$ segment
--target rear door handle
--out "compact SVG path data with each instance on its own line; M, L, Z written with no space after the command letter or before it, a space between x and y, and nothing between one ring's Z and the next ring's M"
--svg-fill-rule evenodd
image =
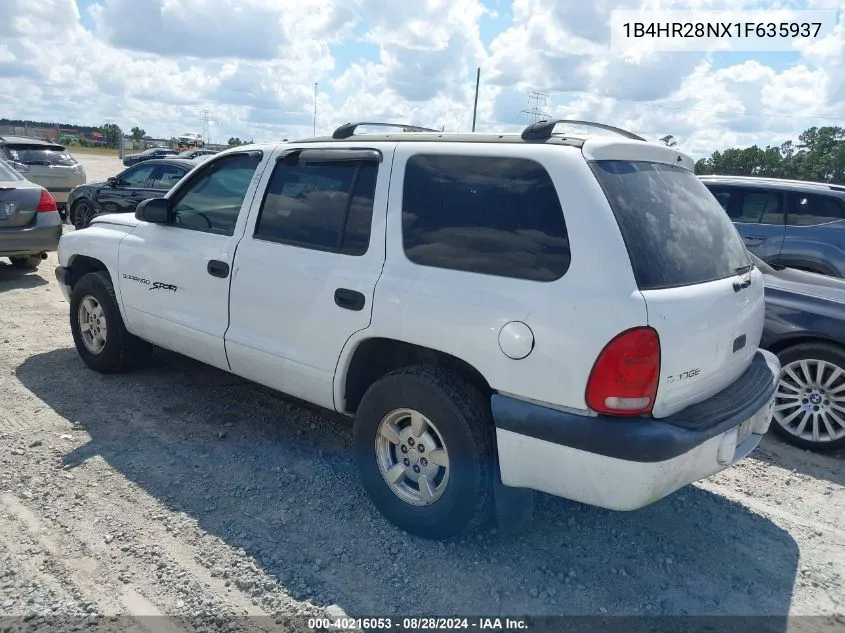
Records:
M226 278L229 273L229 265L225 262L217 260L209 260L207 267L207 271L210 275L221 278Z
M365 305L365 296L360 292L354 290L343 288L337 288L334 294L334 298L336 305L342 308L355 311L359 311L363 309Z

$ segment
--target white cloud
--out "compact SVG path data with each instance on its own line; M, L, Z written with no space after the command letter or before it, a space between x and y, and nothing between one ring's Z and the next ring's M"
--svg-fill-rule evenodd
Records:
M405 4L391 0L143 0L78 0L2 0L6 20L0 20L0 116L97 124L111 118L127 129L136 124L162 137L198 128L201 110L211 109L216 140L237 136L260 140L311 135L314 82L318 82L318 133L350 120L391 120L464 131L471 126L475 67L483 67L478 114L478 130L520 129L529 89L550 93L546 110L557 116L598 120L655 137L674 133L684 149L698 156L732 145L779 144L810 126L845 120L845 74L845 22L841 21L828 38L801 46L801 52L788 58L766 55L726 58L698 52L648 54L628 59L610 50L610 10L628 8L721 9L727 0L595 0L590 4L555 0L515 0L511 3L476 0L424 0ZM755 0L731 5L752 8L845 8L842 0Z

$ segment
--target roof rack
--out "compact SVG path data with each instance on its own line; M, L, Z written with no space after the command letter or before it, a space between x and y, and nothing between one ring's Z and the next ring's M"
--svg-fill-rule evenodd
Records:
M646 141L646 139L626 130L599 123L587 121L559 119L560 120L541 120L531 124L523 130L521 137L524 141L535 140L546 140L550 138L556 125L563 123L578 125L597 128L612 132L633 140Z
M355 123L347 123L342 125L335 130L331 136L335 139L347 139L354 135L356 128L360 126L372 126L400 128L407 132L439 132L441 131L408 124L403 124L376 122L357 122Z
M845 186L833 183L782 178L747 175L709 174L704 174L699 177L703 179L727 179L755 181L761 181L774 184L778 183L814 187L827 188L834 191L845 191Z

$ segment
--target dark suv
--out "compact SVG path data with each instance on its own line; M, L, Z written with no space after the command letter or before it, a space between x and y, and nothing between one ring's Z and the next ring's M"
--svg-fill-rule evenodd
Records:
M725 209L742 236L749 250L768 263L839 277L845 277L845 186L800 181L738 176L701 176L702 181Z

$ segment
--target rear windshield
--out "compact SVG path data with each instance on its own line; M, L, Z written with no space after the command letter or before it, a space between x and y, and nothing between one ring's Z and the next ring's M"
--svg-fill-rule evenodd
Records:
M48 165L71 166L77 164L74 158L61 146L44 146L23 144L19 145L10 144L5 146L6 153L9 159L13 161L28 165Z
M591 166L612 208L627 248L637 283L641 290L647 290L691 285L726 278L749 269L751 262L742 239L720 204L692 172L681 167L658 163L616 160L592 162Z

